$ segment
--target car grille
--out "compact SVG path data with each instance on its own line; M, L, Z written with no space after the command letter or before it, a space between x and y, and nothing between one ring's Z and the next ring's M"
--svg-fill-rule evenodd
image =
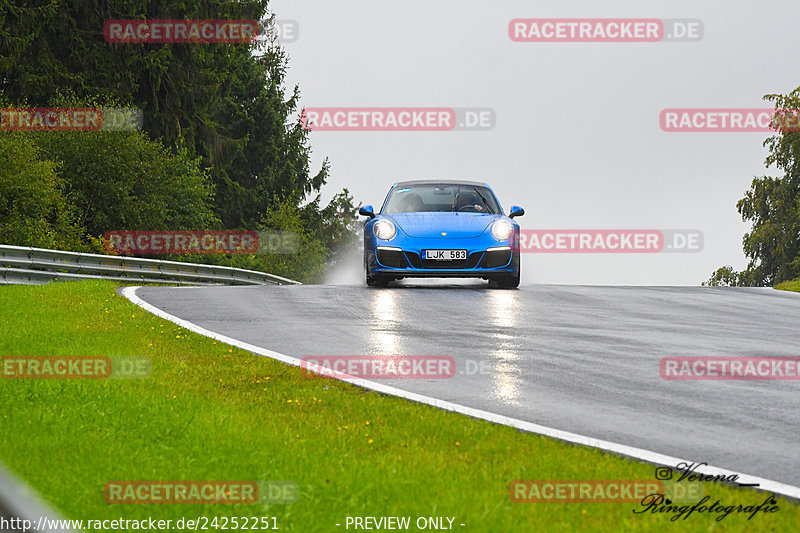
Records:
M406 268L410 267L420 269L471 269L479 266L483 268L491 268L505 265L510 261L510 250L489 252L479 252L469 253L467 260L445 261L424 260L417 252L377 249L377 260L381 265L392 268Z
M420 269L423 268L422 262L418 253L412 252L405 252L406 257L412 267Z
M479 253L473 253L469 255L465 268L475 268L478 264L481 258L482 254L483 253L477 252Z
M465 268L466 262L465 260L446 261L442 261L428 260L423 259L422 262L424 268L439 269L461 269Z

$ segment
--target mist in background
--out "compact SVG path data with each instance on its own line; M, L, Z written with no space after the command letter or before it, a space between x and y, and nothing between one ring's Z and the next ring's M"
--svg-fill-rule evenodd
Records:
M278 20L296 20L298 34L283 46L290 56L289 85L300 84L303 107L488 107L496 112L496 127L489 131L412 132L311 132L312 171L328 156L332 164L328 192L347 187L358 202L380 206L392 182L413 178L485 180L492 186L506 211L513 203L524 207L527 214L517 220L523 228L696 229L704 232L704 251L686 254L522 254L522 283L698 285L724 263L740 269L746 265L740 241L747 228L734 207L748 188L753 177L777 172L764 166L766 133L667 133L659 127L659 112L665 108L769 108L762 95L790 92L800 81L791 59L799 45L800 4L784 2L676 1L668 5L658 2L540 2L506 1L496 5L472 0L396 3L353 0L330 3L307 0L275 0L270 4ZM699 42L611 43L517 43L508 38L508 22L516 18L683 18L703 20L704 36ZM360 274L348 273L343 279L360 280Z

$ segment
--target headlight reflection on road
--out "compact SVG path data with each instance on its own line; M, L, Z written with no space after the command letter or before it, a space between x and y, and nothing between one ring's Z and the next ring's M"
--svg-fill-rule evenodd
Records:
M516 345L516 329L520 322L520 317L521 311L519 303L518 295L516 291L505 291L492 290L486 291L489 317L489 323L496 331L491 338L503 346L510 345Z
M493 385L490 395L510 405L519 405L520 369L516 361L520 358L520 348L517 329L521 319L521 311L517 291L494 291L487 291L488 303L489 322L495 332L491 335L492 345L489 360L490 375Z
M399 321L397 297L394 290L373 291L372 303L368 307L371 314L369 338L371 349L375 355L401 355L399 337L396 333Z
M519 392L520 380L518 376L519 372L518 366L514 362L497 361L498 358L515 359L516 355L502 351L492 352L493 360L491 363L491 368L493 385L491 396L500 400L507 404L516 405L520 405L519 401Z

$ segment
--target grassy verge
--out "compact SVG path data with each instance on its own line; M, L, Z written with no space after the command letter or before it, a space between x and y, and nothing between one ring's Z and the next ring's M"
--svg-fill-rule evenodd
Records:
M452 528L467 531L659 531L672 526L690 530L792 531L800 521L800 507L779 497L775 514L731 514L718 523L719 514L697 513L670 523L671 514L633 514L639 503L515 503L509 499L509 482L519 479L655 479L653 466L360 389L349 384L326 379L306 379L298 369L201 337L144 312L116 294L113 282L76 282L41 286L0 287L0 355L70 355L147 356L153 363L149 379L69 380L0 379L0 459L71 518L87 520L199 517L274 516L282 531L344 531L346 517L365 516L455 517ZM299 501L285 505L171 504L107 504L103 494L105 483L116 480L293 480L300 486ZM764 493L703 482L704 493L726 505L757 505L765 499Z
M774 286L775 289L796 292L800 292L800 279L795 279L797 280L788 281L780 283Z

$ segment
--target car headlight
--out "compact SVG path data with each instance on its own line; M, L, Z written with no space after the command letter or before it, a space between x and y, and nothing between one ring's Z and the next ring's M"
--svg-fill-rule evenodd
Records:
M506 220L500 219L493 223L491 230L492 236L499 241L505 241L512 235L514 230L513 225Z
M394 224L389 220L385 219L381 219L374 224L373 229L376 236L380 239L385 240L389 240L393 238L396 234L396 228Z

